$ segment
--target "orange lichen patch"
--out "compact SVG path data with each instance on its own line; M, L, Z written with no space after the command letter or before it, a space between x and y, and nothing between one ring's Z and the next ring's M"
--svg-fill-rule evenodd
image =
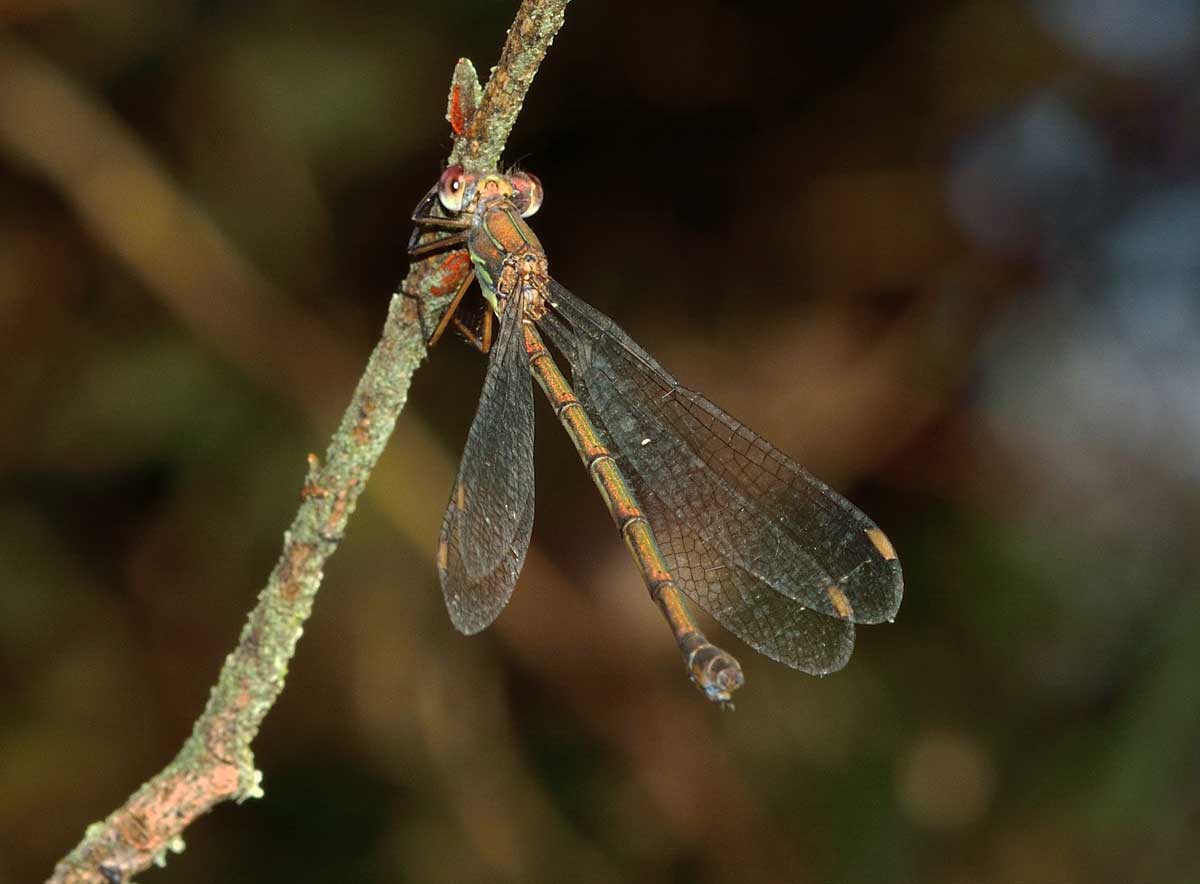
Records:
M456 271L466 269L470 263L470 257L468 253L465 249L460 249L450 253L444 257L438 268L439 272Z
M460 58L456 64L452 77L450 93L448 99L446 118L457 138L463 138L470 127L478 109L481 89L475 69L468 59Z
M444 282L431 285L429 288L430 295L436 297L442 297L452 294L457 291L462 279L462 274L449 278Z
M210 756L222 763L228 763L227 759L235 756L238 750L239 710L233 704L223 707L206 722L203 737L203 745ZM256 637L242 644L235 653L239 653L246 659L259 657L258 640Z
M288 602L292 601L300 594L300 585L297 576L315 550L311 544L303 543L292 543L287 549L280 565L279 578L280 584L279 595Z
M897 555L893 546L888 537L879 528L873 528L865 530L865 532L871 542L885 560L892 561L897 559Z
M452 87L448 110L448 120L455 135L460 137L465 133L466 125L466 116L463 108L462 93L462 87L456 84Z
M358 479L350 479L345 488L337 493L333 506L327 519L322 533L325 538L333 538L339 536L347 518L351 492L358 484Z
M832 585L826 588L826 592L829 597L838 616L846 620L852 619L853 614L853 610L844 592L838 586Z
M222 801L236 794L239 783L238 769L232 764L218 763L198 770L170 775L157 782L149 792L132 802L114 821L114 829L125 844L144 855L157 854L166 848L190 822Z
M315 474L320 470L320 460L316 454L310 453L307 457L309 472L308 478L301 490L300 496L302 501L317 497L323 497L327 492L315 479Z
M462 281L464 275L469 271L471 262L468 253L464 250L457 250L446 256L436 268L435 273L439 281L430 285L429 291L432 296L444 296L455 292Z
M233 764L219 764L212 768L208 779L211 784L213 793L222 796L230 796L235 794L239 785L239 776L238 769Z
M154 840L153 835L143 815L131 810L116 821L116 826L121 837L126 843L140 850L145 850Z
M369 432L372 422L372 417L376 407L374 400L369 396L365 396L359 408L359 414L353 430L353 436L357 444L366 445L370 438Z

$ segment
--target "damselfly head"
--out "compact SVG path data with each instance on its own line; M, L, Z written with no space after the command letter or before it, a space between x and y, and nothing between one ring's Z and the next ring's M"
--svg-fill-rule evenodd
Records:
M536 213L542 204L544 191L540 181L534 174L523 172L513 172L509 174L508 179L515 193L513 199L514 204L519 208L523 217L529 217Z
M446 210L457 214L470 209L475 205L497 199L504 198L510 200L524 218L535 214L542 204L544 191L540 181L534 174L523 172L511 172L506 175L495 173L480 177L467 173L462 165L454 164L447 167L440 176L437 188L438 200Z
M454 164L447 167L443 172L439 180L437 192L439 201L446 210L456 213L461 212L464 204L464 197L473 178L467 174L462 166L458 164Z

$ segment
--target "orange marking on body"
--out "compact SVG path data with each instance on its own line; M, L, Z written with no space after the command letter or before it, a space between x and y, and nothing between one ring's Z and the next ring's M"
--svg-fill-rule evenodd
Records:
M872 528L865 531L865 532L871 542L884 559L889 561L893 561L897 559L897 555L893 546L888 537L879 528Z
M837 585L831 585L825 590L831 601L835 611L839 617L846 620L850 620L853 615L853 610L844 592Z

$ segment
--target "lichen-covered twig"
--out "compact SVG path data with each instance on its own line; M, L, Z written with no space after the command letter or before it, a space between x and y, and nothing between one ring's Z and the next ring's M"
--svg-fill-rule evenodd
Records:
M49 881L59 884L119 884L183 847L182 833L192 820L228 799L239 801L262 794L250 744L282 689L287 669L319 588L325 562L336 550L347 523L405 403L411 376L426 354L417 314L418 300L445 283L446 262L416 262L391 305L382 337L372 354L323 462L312 454L298 512L284 539L283 552L247 621L234 651L228 656L205 709L178 755L105 820L89 826L82 841L57 865ZM457 129L452 161L494 168L538 65L562 22L566 0L523 0L498 64L480 100L477 82L470 83L473 104L480 104L466 129ZM474 70L460 62L452 87L451 106L467 72Z
M227 658L206 707L177 757L104 821L89 827L82 842L57 865L50 882L110 884L125 881L133 874L163 860L168 850L182 850L181 834L191 821L225 799L243 800L261 794L250 744L282 689L288 665L320 584L324 563L335 550L369 474L380 455L406 397L409 378L424 356L424 343L410 313L409 299L395 298L380 342L372 355L344 418L329 447L324 465L312 454L299 510L284 539L283 552L244 627L237 645Z
M479 107L464 137L457 140L449 161L462 164L471 172L488 172L496 168L510 133L523 104L526 93L549 47L562 24L568 0L526 0L521 5L510 29L498 63L487 82Z

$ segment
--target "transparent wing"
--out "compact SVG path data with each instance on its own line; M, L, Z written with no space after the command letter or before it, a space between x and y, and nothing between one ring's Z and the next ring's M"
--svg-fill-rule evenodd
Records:
M689 523L678 518L657 494L636 480L631 480L649 521L654 528L664 558L683 591L722 625L759 652L777 661L811 674L821 675L841 669L850 658L854 646L855 626L850 621L827 616L779 593L748 571L721 555Z
M452 518L449 508L443 521L442 537L445 544L439 548L439 574L448 611L455 627L465 634L473 634L482 630L493 622L510 598L521 570L533 522L533 502L531 498L528 507L522 514L518 536L523 535L523 539L515 539L492 569L486 573L476 577L468 576L462 559L460 541L446 542Z
M900 566L885 536L869 518L790 459L699 394L684 388L609 319L553 282L551 293L557 315L567 322L542 320L554 342L566 354L590 410L602 421L645 508L656 510L651 520L665 546L679 546L672 554L685 591L721 621L720 609L747 593L746 580L752 579L787 598L838 621L872 623L893 618L903 594ZM722 572L721 566L747 576L734 579ZM754 639L732 628L757 647Z
M653 529L666 563L683 591L724 626L756 650L777 661L812 674L826 674L845 666L854 647L854 625L850 621L826 616L777 591L717 549L706 537L700 522L683 517L655 490L657 484L632 467L618 440L623 438L609 429L609 421L619 427L628 421L611 398L601 410L594 386L605 360L593 352L584 361L574 333L552 313L540 323L571 365L577 394L599 429L614 445L635 495ZM682 442L676 440L668 456L685 463L690 457Z
M444 515L438 553L438 572L448 610L455 628L473 635L490 624L509 601L528 548L534 516L534 472L533 463L534 411L530 372L518 322L502 322L499 337L492 349L488 369L451 498ZM512 303L510 313L519 315L520 304Z

